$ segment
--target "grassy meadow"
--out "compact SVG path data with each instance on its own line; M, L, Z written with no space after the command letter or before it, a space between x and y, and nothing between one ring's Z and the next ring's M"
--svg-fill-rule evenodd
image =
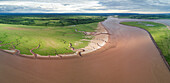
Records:
M151 33L151 34L158 46L161 50L166 59L169 64L170 64L170 30L168 30L168 28L164 25L159 23L149 22L139 21L141 22L122 22L121 24L132 26L139 27L145 29Z
M76 28L78 31L82 31L93 32L96 30L98 24L99 23L95 21L91 23L82 24L78 24L74 25L75 24L64 26L39 26L37 25L33 26L32 24L28 25L16 24L0 24L0 44L9 44L7 45L1 46L0 49L3 49L10 50L10 48L12 48L13 44L16 48L16 49L20 50L21 54L33 55L30 52L31 49L36 48L40 43L40 48L33 50L35 53L46 56L47 55L65 54L70 53L74 53L71 49L70 51L69 43L72 43L74 48L79 49L77 48L82 48L88 45L89 41L88 40L92 39L93 36L87 36L82 33L78 32L75 31ZM31 19L37 19L40 17L27 17L27 18ZM81 16L75 17L75 16L71 18L76 18L76 19L81 18L85 18L87 17L79 17ZM47 21L36 21L39 23L44 23ZM49 20L52 21L56 21L57 23L57 20ZM26 18L26 17L25 15L23 18ZM90 18L90 16L89 16L86 18ZM70 18L72 17L67 17Z

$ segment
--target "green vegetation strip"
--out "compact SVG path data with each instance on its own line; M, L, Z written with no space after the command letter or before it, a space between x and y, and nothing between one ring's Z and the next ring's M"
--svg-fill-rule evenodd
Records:
M69 47L69 43L72 43L74 48L78 49L79 48L83 48L88 45L89 41L92 37L88 37L82 33L80 32L76 32L75 29L79 30L77 31L82 31L93 32L96 30L98 23L92 23L88 24L82 24L71 26L54 26L56 27L48 26L34 26L20 25L4 24L0 24L0 45L4 46L0 46L0 49L5 49L10 50L10 48L14 48L11 46L15 46L16 48L16 49L20 50L21 54L23 54L32 55L30 51L31 49L36 48L40 43L40 48L33 50L35 53L46 56L47 55L65 54L70 53L74 53ZM8 45L4 45L2 44L6 44ZM84 39L86 40L81 40Z
M132 26L139 27L144 29L150 32L150 33L154 39L160 49L165 57L165 58L170 65L170 30L168 30L168 28L164 25L159 23L149 22L141 21L139 22L122 22L121 24Z
M137 19L170 19L170 15L121 15L117 16L120 18L124 18Z
M75 15L76 16L72 15L0 15L0 23L5 24L9 24L24 25L39 26L65 26L72 25L83 24L87 24L96 22L100 22L104 20L105 18L106 20L106 16L91 16Z

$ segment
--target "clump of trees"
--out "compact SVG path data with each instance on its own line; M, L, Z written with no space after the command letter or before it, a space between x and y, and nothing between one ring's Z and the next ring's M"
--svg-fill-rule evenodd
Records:
M104 16L68 16L68 15L66 16L62 15L64 16L58 15L19 15L21 16L15 15L0 15L0 23L6 24L10 24L25 25L41 26L66 26L70 25L85 24L97 22L103 21L103 20L107 18Z

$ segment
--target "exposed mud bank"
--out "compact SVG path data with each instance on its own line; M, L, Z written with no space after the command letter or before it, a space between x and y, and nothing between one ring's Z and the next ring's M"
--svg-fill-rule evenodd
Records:
M45 59L35 59L37 60L32 59L24 58L16 56L0 51L0 83L170 83L170 73L163 61L158 50L157 49L150 38L149 34L145 31L141 29L133 27L121 25L119 23L119 19L109 18L102 23L107 29L111 35L109 35L109 42L104 46L100 49L94 52L84 55L83 58L79 58L79 56L75 56L68 59L64 57L65 58L57 60Z

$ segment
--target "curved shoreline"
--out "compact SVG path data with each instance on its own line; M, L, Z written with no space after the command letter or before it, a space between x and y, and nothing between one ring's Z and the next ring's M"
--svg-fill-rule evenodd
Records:
M162 59L157 49L150 38L148 33L142 29L121 25L118 23L120 20L110 18L102 23L111 34L109 37L109 42L103 47L95 52L84 55L82 59L78 56L56 60L48 59L35 59L37 60L32 59L24 58L12 55L1 51L0 56L1 56L0 61L0 68L1 72L0 77L0 82L3 83L12 83L10 82L17 83L170 83L170 73Z
M30 50L30 51L33 55L17 54L15 54L15 50L17 49L13 50L6 50L0 49L1 51L15 55L27 58L38 59L50 59L48 58L53 59L60 59L64 57L70 57L79 56L77 55L81 56L95 51L101 48L108 42L109 38L109 34L107 30L102 23L103 22L99 22L98 25L98 27L96 31L96 35L93 36L95 37L91 40L90 41L88 45L89 46L87 46L84 48L82 48L74 50L76 53L72 54L60 54L55 56L47 55L49 56L44 56L34 53L33 50Z
M166 60L161 50L158 46L151 34L150 32L145 29L138 27L134 27L137 28L141 29L145 31L149 34L150 38L156 47L160 54L163 60L169 71L170 71L170 66ZM133 27L135 26L123 25L125 26ZM123 22L127 22L125 21L120 21ZM118 23L120 24L120 22ZM158 21L157 23L159 23ZM161 22L160 24L162 24ZM164 23L163 25L165 25ZM122 25L124 24L121 24ZM167 25L166 24L166 26L167 26Z

